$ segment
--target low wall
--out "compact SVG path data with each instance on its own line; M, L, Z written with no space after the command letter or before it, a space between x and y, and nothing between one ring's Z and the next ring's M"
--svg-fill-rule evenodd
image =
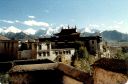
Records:
M110 71L99 68L95 68L93 76L94 80L94 84L125 84L128 79L128 77L123 74Z

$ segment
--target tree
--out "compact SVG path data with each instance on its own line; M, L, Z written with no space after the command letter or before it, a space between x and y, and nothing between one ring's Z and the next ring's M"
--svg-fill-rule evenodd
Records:
M81 46L78 51L79 56L78 57L78 58L83 59L88 58L88 52L86 48L87 47Z
M75 43L75 49L77 50L82 46L84 46L84 43L81 41L75 41L74 45Z
M90 72L90 58L87 50L85 46L84 47L84 43L80 41L76 41L75 44L76 45L75 50L75 54L72 58L72 65L77 68L84 71L89 72Z
M121 50L117 50L116 57L114 58L119 59L128 60L128 53L126 53Z

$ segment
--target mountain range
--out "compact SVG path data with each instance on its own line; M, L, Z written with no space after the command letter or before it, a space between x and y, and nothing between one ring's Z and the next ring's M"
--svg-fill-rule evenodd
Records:
M33 39L41 37L44 37L51 36L56 33L60 32L61 28L44 28L36 30L31 28L23 30L21 30L12 26L6 29L1 29L0 27L0 34L5 36L9 38L10 39L26 39L30 38ZM88 36L101 35L103 38L103 40L110 41L128 41L128 34L122 33L118 31L114 30L108 31L104 31L100 32L102 31L95 29L92 29L88 30L90 29L80 28L82 29L77 29L77 31L81 33L81 36Z
M26 34L29 35L35 35L46 36L50 36L54 33L57 33L59 29L55 28L49 28L35 29L30 28L23 30L21 30L13 26L10 27L5 29L0 28L0 33L2 34L13 33L17 34L15 33L21 33L21 32Z

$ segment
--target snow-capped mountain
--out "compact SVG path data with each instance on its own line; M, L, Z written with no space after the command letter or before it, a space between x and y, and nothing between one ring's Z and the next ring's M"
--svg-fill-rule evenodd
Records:
M40 37L45 36L46 36L46 34L47 30L45 29L46 30L42 29L40 29L36 31L35 35Z
M39 29L35 30L37 29L30 28L23 30L21 30L13 26L11 26L7 28L2 28L4 29L0 28L0 33L7 33L11 32L12 33L18 33L22 32L28 35L32 35L41 36L50 36L56 33L59 33L61 29L61 27L51 28L52 27L47 28L43 28ZM76 30L81 33L87 33L85 32L91 33L98 32L100 31L96 29L91 27L84 27L86 28L81 28Z
M23 33L27 34L28 36L29 34L34 35L35 34L37 30L35 30L31 28L28 29L24 30L23 29Z
M13 38L14 40L14 38L17 39L25 39L26 37L29 38L27 37L31 38L35 38L47 36L47 37L51 36L56 33L59 33L61 31L61 27L54 28L50 28L49 26L49 28L45 28L37 29L38 30L30 28L23 30L21 30L13 26L11 26L7 28L0 28L0 34L4 35L11 39ZM102 31L102 32L97 28L90 26L91 27L79 28L78 27L77 32L81 33L81 36L90 36L99 35L103 36L104 39L109 40L115 40L119 41L124 40L128 41L128 34L121 33L117 31ZM12 33L9 33L10 32ZM6 34L7 33L9 34Z
M46 32L46 36L50 36L54 34L59 32L60 28L48 28Z
M35 34L37 30L35 30L31 28L25 29L26 30L21 30L13 26L11 26L7 28L0 28L0 33L1 33L5 34L10 32L13 33L18 33L22 32L28 35L31 35L29 34L34 35Z
M88 32L89 33L102 32L99 30L94 28L88 27L84 28L81 28L79 31L82 33Z
M4 33L12 32L13 33L17 33L21 32L21 30L13 26L12 26L8 27L8 28L3 30Z
M3 33L4 31L1 27L0 29L0 33Z
M46 36L49 36L53 34L54 33L54 29L50 28L49 27L46 33Z

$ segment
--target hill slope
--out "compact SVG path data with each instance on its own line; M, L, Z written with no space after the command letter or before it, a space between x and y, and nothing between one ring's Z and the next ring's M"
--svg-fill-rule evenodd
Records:
M101 33L101 37L102 36L104 40L111 41L109 40L114 41L128 41L128 34L126 34L119 32L115 30L111 31L104 31Z

